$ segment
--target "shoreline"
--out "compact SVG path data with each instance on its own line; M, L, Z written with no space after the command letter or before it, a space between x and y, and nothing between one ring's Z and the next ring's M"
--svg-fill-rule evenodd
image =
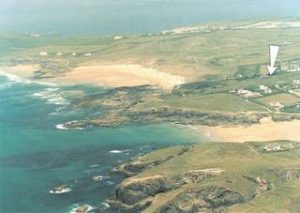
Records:
M39 79L40 82L59 84L58 85L90 84L103 87L132 87L146 85L151 85L166 90L170 90L176 86L185 83L185 78L181 76L172 74L152 68L145 67L138 64L107 64L85 64L77 67L61 76L54 76L53 78ZM39 64L25 64L27 65L4 66L0 67L0 72L7 76L14 75L27 80L34 78L34 72L40 70L41 68Z
M96 64L92 65L82 65L77 67L63 76L54 77L51 81L57 82L76 84L93 84L97 86L122 87L130 87L146 85L150 85L159 87L167 90L171 89L175 86L184 83L185 81L184 77L170 74L156 69L145 67L141 65L137 64Z
M40 80L41 79L36 80L32 78L35 69L31 70L33 69L26 70L23 74L22 72L12 68L6 69L8 67L0 67L0 76L4 76L8 78L11 81L18 83L30 84L33 83L51 87L55 87L59 86L58 84L53 82Z
M29 78L33 77L35 71L37 71L41 68L39 64L28 64L24 65L18 64L20 65L8 66L0 66L0 72L6 73L9 74L13 74L23 78Z
M170 89L179 83L184 83L183 77L176 76L150 68L146 68L136 64L123 64L113 65L109 64L99 65L90 65L80 66L69 72L64 76L58 76L50 80L39 79L38 81L32 80L34 72L41 67L37 64L26 64L28 65L6 66L0 67L0 74L7 76L8 78L17 82L34 83L50 86L55 86L67 83L80 84L86 84L90 83L95 84L99 83L102 79L111 85L118 86L135 86L134 84L144 83L147 81L151 82L165 89ZM264 118L259 122L261 123L248 126L241 125L235 126L216 126L194 125L190 126L191 129L198 134L201 140L217 142L232 142L241 143L249 141L264 141L283 140L300 141L300 136L297 131L300 126L300 120L298 120L275 122L270 118ZM128 82L128 79L132 78L134 75L136 81ZM106 73L103 77L99 73ZM124 75L122 77L118 76L120 74Z

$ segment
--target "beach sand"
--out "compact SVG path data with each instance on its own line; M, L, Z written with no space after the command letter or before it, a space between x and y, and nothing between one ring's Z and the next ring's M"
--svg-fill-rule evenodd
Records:
M69 84L90 84L102 86L116 87L129 86L151 85L160 87L164 89L172 89L176 85L184 83L185 81L184 77L169 74L152 68L147 68L137 64L113 64L109 65L92 65L80 66L62 76L57 77L51 80L52 81Z
M234 126L230 127L220 126L213 127L205 126L194 126L193 128L200 133L201 136L207 139L212 141L223 142L236 142L241 143L249 141L264 141L281 140L285 140L300 141L300 132L299 134L300 126L300 120L295 120L283 122L275 122L270 119L263 119L260 123L248 126Z
M35 71L41 70L40 69L40 65L38 64L25 64L27 65L23 65L7 66L2 66L1 65L0 70L5 72L8 73L17 75L21 77L28 78L33 77Z
M163 72L153 68L149 68L136 64L91 64L89 65L83 65L76 68L68 72L64 73L64 75L51 78L43 79L39 79L39 81L48 82L58 84L85 84L99 86L116 87L150 85L159 87L166 90L172 89L174 86L185 83L185 79L184 77ZM40 69L40 65L36 64L32 64L28 65L24 65L10 66L0 67L0 69L7 73L13 74L25 78L30 78L34 76L34 72Z

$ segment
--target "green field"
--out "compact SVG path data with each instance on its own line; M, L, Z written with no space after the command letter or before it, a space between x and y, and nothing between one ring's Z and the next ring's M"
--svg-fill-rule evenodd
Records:
M173 109L194 110L204 112L236 112L267 111L262 107L254 103L248 101L239 97L228 94L213 94L211 95L198 95L200 96L195 95L183 97L174 96L170 96L163 99L159 101L150 101L145 103L139 104L136 107L141 110L146 108L157 107L168 107Z
M267 106L268 106L273 102L279 102L287 106L293 105L299 102L300 102L300 98L293 95L287 94L288 93L284 93L282 94L277 94L256 99L256 101L257 101Z
M251 29L247 30L235 30L213 31L209 33L202 33L175 35L162 35L160 34L125 37L119 40L114 40L113 37L99 37L95 36L85 37L71 37L49 36L34 38L29 36L19 35L1 35L0 51L0 59L6 60L21 59L25 59L37 61L63 61L67 60L71 68L75 67L83 63L93 62L128 63L137 63L148 67L152 67L165 72L184 76L189 81L193 81L198 80L204 76L216 76L222 79L228 76L235 76L240 74L245 78L250 78L262 72L262 69L268 61L268 47L270 43L276 43L281 46L281 53L278 59L280 61L289 60L299 58L299 52L300 44L298 38L300 34L299 30L295 29ZM39 53L44 51L48 52L48 56L40 56ZM91 57L85 57L83 53L92 53ZM57 57L57 53L63 54ZM75 52L77 56L71 56Z

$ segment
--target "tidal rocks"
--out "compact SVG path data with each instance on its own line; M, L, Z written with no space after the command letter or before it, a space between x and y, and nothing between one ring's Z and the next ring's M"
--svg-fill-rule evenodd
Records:
M139 178L135 177L130 178L121 183L116 189L115 198L108 201L111 205L117 208L124 210L138 209L142 209L150 205L154 197L158 194L167 192L171 190L177 189L184 185L198 183L207 179L215 177L224 171L217 169L207 169L205 170L192 170L185 173L181 175L171 176L173 177L167 177L162 175L158 175L146 177ZM224 191L224 195L226 198L226 194Z
M210 168L212 169L194 170L190 170L180 175L177 175L171 178L173 183L174 183L177 185L182 185L192 183L199 183L199 182L207 180L207 179L215 177L223 172L223 170L216 168Z
M165 177L161 175L156 175L156 176L140 178L135 178L128 181L118 186L116 190L116 199L126 204L127 204L131 205L143 200L144 199L151 197L159 193L168 191L172 189L172 185L169 180Z
M122 165L118 168L117 169L118 172L120 172L124 173L129 176L132 176L141 172L144 170L160 163L160 161L147 162L137 161L132 161L134 162L126 163Z
M117 172L123 173L128 176L132 176L142 172L143 171L152 167L157 166L163 163L172 159L177 156L183 155L185 153L189 151L194 147L191 146L186 146L188 147L183 147L181 148L176 152L172 154L166 156L160 159L154 160L146 160L142 158L137 158L137 159L130 162L125 163L115 168L114 171Z
M299 161L299 148L288 149L287 151L273 154L256 151L270 142L258 145L255 143L251 142L243 144L219 143L208 143L199 145L195 145L187 151L183 150L179 151L178 147L159 150L138 158L138 161L134 161L128 164L125 168L133 173L142 171L135 176L131 176L125 179L116 189L115 195L112 199L108 201L111 206L121 212L166 213L196 213L205 212L209 213L232 212L242 212L240 211L230 211L233 209L250 208L252 203L256 203L257 206L261 205L260 200L270 196L276 196L281 200L285 199L288 206L291 201L290 197L273 192L277 190L289 190L289 187L285 188L287 184L295 182L300 178ZM296 198L298 195L297 190L291 191ZM290 143L282 141L280 145L285 146Z
M116 188L115 193L115 198L107 200L107 203L114 208L121 210L123 212L129 212L131 213L135 211L139 212L144 209L150 205L154 196L159 193L163 193L168 191L172 189L172 185L166 177L159 175L155 176L142 178L135 178L128 181L122 183Z

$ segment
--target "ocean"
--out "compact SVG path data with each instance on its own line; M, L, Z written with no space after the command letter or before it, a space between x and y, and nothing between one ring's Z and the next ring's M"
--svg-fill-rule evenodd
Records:
M176 27L195 25L209 22L228 21L281 18L300 18L300 0L294 0L229 0L140 0L71 0L67 1L57 0L0 0L0 32L29 33L58 33L64 35L93 35L98 34L105 35L128 34L137 34L154 33Z
M179 144L194 143L199 141L198 136L189 129L168 124L139 126L131 125L114 128L92 128L77 130L62 130L58 128L61 123L82 118L89 112L72 110L66 107L73 101L63 94L71 88L43 84L27 80L11 75L7 77L0 75L0 194L0 212L14 213L69 212L77 205L86 204L96 207L107 208L105 198L112 195L114 187L125 177L111 172L114 167L137 156L162 147ZM53 194L49 193L52 188L59 185L67 185L72 191L65 194ZM96 88L80 88L87 91L95 92ZM98 177L97 182L93 177ZM104 89L98 87L99 91Z

